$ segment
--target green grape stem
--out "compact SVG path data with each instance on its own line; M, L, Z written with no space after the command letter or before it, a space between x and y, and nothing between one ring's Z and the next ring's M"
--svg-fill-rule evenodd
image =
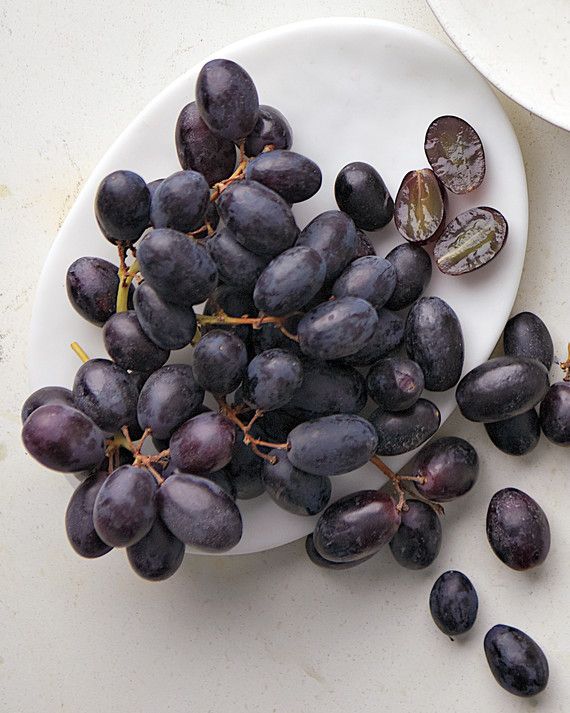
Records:
M297 336L288 331L284 324L291 315L280 317L266 315L259 317L250 317L247 315L240 317L232 317L221 311L213 315L206 315L200 314L196 316L199 325L248 325L257 330L261 328L263 324L275 324L283 334L292 340L298 342L299 340Z

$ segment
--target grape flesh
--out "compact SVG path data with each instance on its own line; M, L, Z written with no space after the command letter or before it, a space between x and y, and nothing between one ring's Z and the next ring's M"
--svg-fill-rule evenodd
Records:
M349 414L336 414L300 424L289 433L288 442L288 457L291 463L299 469L316 475L331 476L350 472L364 465L374 453L377 445L378 439L375 429L367 420L357 415Z
M208 184L205 178L200 173L190 170L184 170L175 173L164 179L155 192L151 204L151 222L154 228L169 228L185 233L199 228L203 223L210 196Z
M509 319L504 329L503 338L504 353L508 356L523 357L538 359L548 370L552 365L554 352L553 341L548 329L542 320L536 315L530 312L521 312Z
M117 313L108 320L103 329L103 339L107 352L116 363L125 369L141 372L151 372L161 367L167 360L170 354L169 350L163 349L150 340L143 330L134 309L125 312Z
M263 411L273 410L284 406L291 398L294 392L301 386L303 378L303 371L299 358L287 351L279 349L272 349L255 356L248 365L243 385L245 399L247 403L256 409Z
M432 265L430 256L421 246L405 243L397 246L386 255L386 259L392 264L396 272L396 285L394 291L385 306L391 310L400 310L412 304L419 298L429 283L432 275Z
M384 308L376 310L378 320L376 326L372 335L358 351L345 357L344 356L343 362L356 366L369 366L391 353L403 342L405 323L403 317L396 313Z
M446 224L445 207L445 190L431 169L426 168L408 172L403 179L395 199L394 218L396 228L405 239L414 244L423 244L436 239L440 236Z
M363 563L372 557L374 555L371 555L354 560L339 562L335 562L328 560L321 556L315 548L313 534L310 532L305 541L305 548L307 555L312 563L324 569L335 570L342 570L351 569Z
M219 470L228 464L232 456L232 450L235 439L235 427L228 419L217 413L209 412L195 416L184 423L175 431L170 440L170 453L173 466L187 473L201 474Z
M333 284L332 293L337 298L348 296L359 297L366 300L377 309L383 307L390 298L394 291L397 279L395 270L391 263L385 259L377 256L367 256L355 260L349 264Z
M134 544L147 534L155 521L157 509L155 500L157 484L153 476L145 469L129 465L119 467L109 475L98 492L94 505L94 524L96 532L102 541L113 547L127 547Z
M483 424L494 445L506 454L518 456L527 454L534 449L540 440L540 423L537 411L533 408L528 411L505 420Z
M329 478L311 474L302 471L292 465L284 451L275 449L268 454L278 459L274 465L264 460L263 473L263 482L266 491L276 504L288 511L298 515L314 515L322 511L330 499L332 487Z
M237 242L231 232L226 228L221 228L207 241L207 250L216 264L220 278L227 284L239 290L251 291L268 263L268 259L252 252Z
M385 183L375 168L365 162L353 162L343 167L336 178L334 186L335 198L340 209L351 216L358 228L371 231L379 229L388 224L394 215L394 203Z
M212 330L203 335L194 350L193 369L195 379L202 387L216 395L223 395L233 392L240 384L246 372L248 360L247 350L241 339L233 333L221 330Z
M95 198L95 215L99 226L104 236L111 242L115 244L131 244L137 241L149 225L150 213L150 193L144 180L137 174L130 171L120 170L107 175L100 183Z
M436 512L426 503L416 500L408 500L406 504L408 509L401 513L401 524L389 544L392 554L397 562L404 567L411 570L419 570L428 567L437 557L441 548L442 536L442 529L440 519Z
M425 483L415 483L416 491L430 500L437 502L446 502L461 496L469 492L476 482L479 474L479 460L477 452L470 443L460 437L443 437L432 441L421 449L404 471L408 474L425 478Z
M430 593L429 605L433 620L441 631L451 638L468 632L473 626L477 617L478 607L478 598L475 588L469 579L461 572L451 570L442 574L436 581Z
M183 543L171 533L158 515L149 532L137 542L127 548L127 556L130 564L134 571L143 578L152 581L162 581L174 575L181 565L184 557L185 548Z
M322 174L317 164L305 156L289 150L275 150L268 152L262 153L248 164L245 174L246 178L261 183L276 192L286 201L291 204L305 201L318 192L322 182Z
M521 697L530 697L538 694L546 688L549 677L549 666L546 656L538 644L528 635L515 627L498 624L488 631L484 640L484 649L488 664L495 679L499 685L511 694Z
M540 424L543 432L548 439L557 445L564 446L570 445L570 383L563 381L552 384L549 389L540 406Z
M323 213L314 218L302 231L297 241L297 245L303 245L312 248L318 252L325 261L326 269L325 283L329 283L335 280L354 257L357 249L357 238L356 227L352 219L346 214L340 211L331 210Z
M313 540L316 551L327 560L335 562L345 562L358 560L373 555L391 540L400 525L400 515L391 497L376 490L364 490L346 496L329 505L320 516L313 534Z
M402 357L382 358L371 367L366 382L369 395L383 410L393 412L407 410L413 406L419 398L424 388L424 378L422 370L416 362Z
M431 437L438 429L441 422L441 415L438 408L431 402L425 399L419 399L407 410L392 413L378 409L371 414L370 421L375 428L378 436L378 441L376 453L382 456L392 456L406 453L418 447Z
M95 500L100 489L108 476L106 471L98 471L79 484L75 490L70 500L66 511L65 520L66 532L70 543L75 551L80 555L87 558L97 558L111 551L112 547L103 542L95 530L93 519L93 512Z
M547 556L550 548L550 529L548 520L542 508L527 494L515 488L506 488L497 492L492 498L488 507L486 528L488 541L493 551L502 562L511 568L520 571L531 569L543 563Z
M242 534L242 520L239 510L232 499L224 490L207 478L189 474L174 474L163 482L158 495L159 513L169 531L185 544L212 552L222 552L230 549L238 543Z
M41 406L48 404L57 403L75 407L75 404L72 391L64 387L56 386L43 387L35 391L27 398L22 407L21 412L21 422L23 424L31 413Z
M165 301L148 283L144 282L135 290L134 301L134 309L141 327L146 336L157 346L167 351L181 349L191 343L196 331L196 318L192 307L183 307Z
M266 146L272 146L276 149L287 149L291 148L292 142L292 130L287 120L280 111L275 108L268 105L260 105L256 122L252 131L250 132L245 141L245 154L250 157L256 156L261 153Z
M66 288L69 301L76 311L86 320L97 326L102 326L116 312L116 303L119 284L118 268L106 260L96 257L80 257L71 264L66 275ZM131 285L129 292L129 301L131 307L134 289Z

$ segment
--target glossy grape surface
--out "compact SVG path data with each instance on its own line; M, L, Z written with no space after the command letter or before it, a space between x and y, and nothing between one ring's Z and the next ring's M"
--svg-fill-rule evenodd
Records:
M424 388L424 378L422 370L416 362L402 357L392 357L379 360L373 365L368 373L366 383L369 396L385 411L401 411L411 408L419 398Z
M446 502L461 496L469 492L476 482L479 474L479 459L476 451L471 444L462 438L450 436L433 440L419 451L405 469L406 474L421 476L425 477L425 483L415 483L416 490L425 497L436 502Z
M201 474L219 470L230 462L235 438L235 427L228 419L218 413L208 412L196 416L185 422L175 431L170 440L171 459L173 466L187 473Z
M333 562L322 557L316 549L314 543L313 534L310 532L305 541L305 550L311 562L316 565L324 569L335 570L342 570L351 569L370 559L374 555L370 555L354 560L339 562Z
M235 441L231 455L231 459L227 467L228 474L235 491L235 497L239 499L252 499L261 495L264 491L262 475L264 461L256 454L252 450L249 445L244 444L242 431L236 429ZM250 431L251 435L256 438L266 439L267 435L259 422L254 424ZM266 418L265 414L261 422L265 424Z
M392 264L396 272L396 285L391 297L386 304L387 309L395 310L402 309L410 305L419 298L429 283L432 275L432 263L429 255L421 246L405 243L397 246L386 255L386 259Z
M318 252L325 261L326 269L325 283L329 283L336 279L355 256L357 245L357 237L356 228L352 219L346 214L340 211L331 210L323 213L314 218L302 231L297 241L297 245L304 245L312 248Z
M566 381L554 383L550 387L540 406L540 424L543 432L548 439L557 445L564 446L570 445L570 384Z
M478 598L475 588L469 579L461 572L451 570L442 574L436 581L430 593L429 605L433 620L441 631L450 637L464 634L472 628L476 620L478 609Z
M95 215L99 226L104 236L111 242L117 244L132 244L138 240L149 224L150 214L150 193L144 180L137 174L131 171L119 170L108 175L100 182L95 199Z
M154 228L169 228L186 233L196 229L203 225L210 194L208 184L202 174L192 170L184 170L175 173L164 179L153 195L150 214L151 222Z
M268 454L278 459L274 465L264 460L263 471L263 481L266 491L276 504L288 511L298 515L314 515L322 511L330 499L332 487L329 478L304 472L293 466L289 460L285 451L274 449Z
M322 182L322 175L321 171L315 162L305 156L289 150L275 150L261 154L248 164L245 175L247 179L257 181L278 193L287 202L291 204L305 201L318 192Z
M370 241L367 235L361 230L357 228L357 245L355 254L354 259L367 256L372 256L376 255L376 251L374 247Z
M64 387L58 386L43 387L35 391L27 398L22 407L21 412L21 422L23 424L31 413L41 406L54 403L64 404L75 408L75 404L72 391Z
M290 352L280 349L272 349L261 353L252 359L248 366L243 385L245 401L254 408L263 411L268 411L282 407L290 400L294 392L301 386L303 378L303 372L300 359Z
M494 445L506 454L518 456L528 453L534 449L540 440L540 423L537 411L533 408L528 411L505 420L483 424Z
M332 294L338 298L348 296L359 297L366 300L377 309L383 307L390 298L394 291L397 279L395 270L391 263L383 258L375 256L367 256L355 260L348 265L332 286Z
M481 139L473 127L464 120L455 116L446 115L436 118L429 126L426 133L424 145L426 155L434 172L442 183L452 192L458 194L465 194L479 187L483 181L486 169L485 157Z
M108 475L106 471L99 471L85 479L75 490L69 502L65 516L65 522L66 532L70 543L75 551L80 555L87 558L97 558L111 551L112 547L103 542L95 530L93 519L93 512L95 500Z
M401 344L404 338L404 333L405 323L403 317L396 313L384 308L376 310L378 320L372 335L360 349L356 352L343 358L343 362L357 366L369 366L388 355Z
M112 360L125 369L142 372L151 372L161 367L167 360L170 354L169 350L163 349L150 340L143 330L134 310L114 314L106 323L103 329L103 338L106 349Z
M412 243L421 245L438 238L445 226L445 190L432 170L427 168L408 172L403 179L395 199L394 219L396 227L402 236L407 240Z
M437 430L441 422L441 415L438 408L431 402L425 399L418 399L412 407L406 410L392 413L378 409L371 414L370 421L375 428L378 436L376 453L382 456L393 456L408 452L418 447L432 436Z
M343 167L337 176L334 186L335 198L340 209L351 216L358 228L372 231L384 227L392 219L394 212L394 203L385 183L376 169L372 166L363 162L353 162Z
M437 557L441 548L442 536L442 529L440 519L436 512L426 503L416 500L407 500L408 509L401 512L401 524L389 544L392 554L398 563L407 569L416 570L427 568Z
M194 352L193 365L194 379L205 389L217 395L224 395L232 392L239 386L246 371L248 361L247 350L242 340L236 335L230 332L215 329L204 334L196 346Z
M95 257L80 257L71 264L67 271L66 278L66 288L69 301L76 311L86 320L97 326L102 326L116 311L117 292L119 287L118 268L113 264L101 258ZM129 300L131 307L134 288L129 289Z
M239 290L251 291L268 263L268 258L252 252L236 241L231 232L226 228L222 227L207 241L207 250L216 264L220 278L227 284Z
M162 349L167 351L181 349L191 343L196 331L196 318L192 307L184 307L165 301L148 283L144 282L135 290L134 301L134 308L140 325L143 331L152 342Z
M550 548L550 529L548 520L544 512L535 500L525 493L515 488L506 488L495 493L490 502L487 513L486 532L492 549L502 562L513 569L521 571L533 568L543 563L547 556Z
M128 561L135 572L145 579L152 581L162 581L174 575L182 563L185 550L184 544L170 532L158 515L149 532L137 542L127 548Z
M291 148L292 142L292 130L287 120L280 111L273 107L268 105L260 105L256 122L254 127L247 137L245 143L245 154L250 157L256 156L262 152L265 147L270 145L277 149L287 149Z
M276 348L284 349L291 352L297 356L303 355L297 342L284 334L275 323L268 322L263 324L259 329L252 330L252 339L255 353L258 354L269 349ZM289 333L296 335L298 324L302 315L294 315L284 320L284 325Z
M508 356L523 357L538 359L548 370L552 366L554 350L552 338L544 322L536 315L530 312L521 312L509 319L505 326L503 337L504 354Z
M488 664L495 679L499 685L511 694L522 697L530 697L538 694L546 688L549 677L549 666L546 656L538 644L525 633L514 627L498 624L488 631L484 640L484 649Z

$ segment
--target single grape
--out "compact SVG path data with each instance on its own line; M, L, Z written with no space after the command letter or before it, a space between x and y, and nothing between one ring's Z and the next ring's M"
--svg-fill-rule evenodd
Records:
M200 116L198 108L195 102L191 102L182 109L177 120L175 131L175 139L178 158L183 169L196 171L202 174L210 186L228 177L233 173L236 163L236 149L232 141L214 135L209 129Z
M510 568L520 571L531 569L543 563L547 556L550 548L550 529L548 520L542 508L527 494L515 488L504 488L496 493L491 499L487 513L486 531L490 546L499 559Z
M233 333L221 330L212 330L202 336L194 351L193 366L194 379L205 389L217 395L223 395L233 392L240 384L246 372L248 360L246 347L240 338Z
M464 342L460 322L453 309L439 297L422 297L412 307L406 320L405 335L406 349L409 357L419 365L424 375L425 387L433 391L444 391L454 386L460 379L464 361Z
M274 465L264 460L263 473L263 481L266 491L275 503L289 512L299 515L307 515L311 516L321 512L330 500L332 486L329 478L304 472L293 466L284 451L275 449L268 454L278 459Z
M237 241L249 250L257 254L273 256L292 246L297 238L298 230L291 208L283 198L262 184L249 180L242 180L230 184L220 195L217 202L218 211L224 224L232 233Z
M23 424L31 413L41 406L48 404L56 403L68 405L74 408L75 404L72 391L64 387L56 386L47 386L34 391L26 400L23 405L21 411L21 422Z
M136 371L151 372L162 366L169 359L170 352L158 346L148 338L141 326L135 311L131 310L115 314L107 321L103 329L103 338L106 350L112 359L123 368Z
M87 558L97 558L111 551L112 547L103 542L95 530L93 519L93 512L95 500L100 489L108 476L107 471L98 471L87 478L76 488L70 500L66 511L65 520L66 532L70 543L75 551L80 555Z
M432 121L427 130L424 143L425 152L428 160L434 172L440 181L452 192L458 194L464 194L474 190L480 186L484 178L486 168L484 150L479 136L472 126L462 119L455 116L446 115L439 117Z
M66 278L66 288L69 301L76 311L86 320L97 326L103 326L108 319L115 313L117 296L119 285L118 268L106 260L96 257L80 257L71 264L67 271ZM131 308L134 289L131 285L129 292L129 304Z
M154 437L160 439L169 439L172 434L180 425L199 412L204 396L204 390L194 379L192 367L188 365L179 364L165 365L151 375L142 388L138 400L137 411L139 423L142 429L151 428Z
M375 256L367 256L355 260L349 264L333 284L332 293L337 298L348 296L359 297L366 300L377 309L382 307L390 298L396 286L396 273L392 264L383 258Z
M148 283L164 300L183 306L191 306L201 303L210 296L217 284L217 267L206 250L184 234L167 228L151 230L141 241L137 250L137 257L140 264L141 274Z
M401 513L401 524L389 544L393 556L399 564L408 569L417 570L427 568L437 557L441 548L442 536L442 529L440 519L436 512L426 503L416 500L407 500L407 509Z
M508 356L523 357L538 359L548 370L552 366L554 350L552 338L544 322L536 315L530 312L521 312L509 319L505 326L503 337L504 354Z
M268 411L282 407L290 400L294 392L301 386L303 378L303 371L299 358L287 351L279 349L271 349L256 356L248 365L243 385L245 399L248 404L257 410Z
M392 295L385 306L391 310L400 310L410 305L419 298L429 283L432 275L432 266L430 256L421 246L405 243L397 246L386 255L386 259L392 264L396 272L396 286Z
M472 583L464 574L458 571L450 570L442 574L436 581L431 591L429 601L430 611L434 621L440 630L451 638L465 633L473 627L477 616L478 608L478 596Z
M370 559L373 555L366 556L356 560L337 562L330 561L321 556L317 551L314 544L313 534L310 532L305 541L305 549L308 556L312 563L324 569L335 570L342 570L351 569L361 564Z
M317 164L307 157L289 150L274 150L269 152L262 153L248 164L245 174L246 178L261 183L279 194L286 201L290 204L302 202L312 197L320 189L322 181L322 174Z
M411 243L420 245L436 239L440 236L446 224L445 203L445 189L431 169L426 168L408 172L403 179L395 199L394 219L396 227L402 236Z
M235 427L229 420L220 414L210 412L197 415L184 423L175 431L170 440L170 455L173 466L187 473L201 474L219 470L230 462L235 438Z
M299 469L316 475L331 476L350 472L364 465L375 452L378 439L375 429L367 420L357 415L349 414L336 414L300 424L289 433L288 442L288 457L291 463Z
M376 453L382 456L392 456L406 453L418 447L431 437L438 429L441 422L441 415L436 405L425 399L419 399L407 410L392 413L378 409L371 414L370 421L376 430L378 437Z
M357 243L356 252L354 256L354 259L367 256L372 256L376 255L375 249L368 237L361 229L357 229Z
M207 181L202 174L191 170L184 170L175 173L164 179L152 198L150 218L154 228L170 228L185 233L196 229L203 225L210 194Z
M329 505L319 517L313 535L313 540L316 551L327 560L335 562L355 561L373 555L391 540L400 525L400 515L391 497L376 490L364 490L346 496Z
M188 474L174 474L162 483L158 496L158 504L160 516L169 530L185 544L212 552L222 552L230 549L238 543L242 534L242 520L239 510L232 499L222 488L206 478Z
M276 149L287 149L291 148L292 142L292 131L288 122L281 112L274 108L268 105L260 105L256 122L253 129L248 135L245 141L245 154L250 157L256 156L261 153L266 146L272 146Z
M343 297L330 302L323 303L306 314L299 323L298 328L299 345L304 354L311 357L324 360L341 358L354 354L366 344L373 334L378 322L378 317L375 309L366 301L357 297Z
M425 483L415 483L416 490L424 497L435 502L446 502L461 496L469 492L476 482L479 474L479 460L477 452L470 443L460 437L443 437L434 440L422 448L405 468L406 474L424 477Z
M257 120L259 104L257 91L249 74L239 65L229 59L215 59L206 63L201 69L196 82L196 103L201 117L208 127L215 135L237 143L246 137L254 128Z
M314 218L302 231L297 241L297 245L302 245L312 248L318 252L325 261L326 269L325 283L329 283L335 280L354 257L357 247L357 237L356 228L352 219L341 211L330 210L323 213Z
M207 250L216 264L220 278L227 284L238 290L251 291L268 263L268 258L254 253L247 249L237 242L231 232L223 226L207 241Z
M184 556L185 548L183 543L173 535L163 522L161 518L157 516L149 532L140 540L127 548L127 556L130 564L135 572L145 579L152 581L162 581L174 575L182 563Z
M252 499L261 495L264 491L262 475L264 461L256 454L252 450L249 445L244 443L242 430L236 429L235 442L232 450L231 459L227 466L227 470L237 499ZM257 422L253 425L249 432L254 438L266 439L266 433ZM264 415L263 422L267 419Z
M212 293L208 299L204 307L204 315L214 315L220 311L232 317L240 317L245 315L254 316L257 311L253 302L251 295L246 292L238 290L228 285L219 285ZM202 325L202 332L204 333L213 329L221 329L225 331L233 332L242 339L244 343L248 344L252 331L251 325L231 325L221 324L219 325Z
M406 410L412 407L419 398L424 388L424 378L422 370L416 362L402 357L393 357L379 360L373 365L368 374L366 383L369 396L384 410L393 412Z
M371 231L379 229L388 224L394 215L394 203L385 183L375 168L365 162L353 162L343 167L338 174L334 185L335 199L340 209L351 216L358 228Z
M155 520L157 511L155 499L157 484L153 476L143 468L129 465L119 467L109 475L98 492L94 505L94 527L102 541L114 547L127 547L136 543L149 532Z
M534 359L506 356L491 359L476 367L464 376L457 387L456 397L459 408L464 417L472 421L485 422L500 421L524 413L533 407L545 397L549 388L548 372L544 365Z
M551 385L540 406L540 424L543 432L548 439L557 445L564 446L570 445L570 384L564 380Z
M536 447L540 438L540 423L537 411L533 408L528 411L505 420L483 424L494 445L506 454L518 456L528 453Z
M256 282L253 297L256 307L264 313L275 316L282 316L299 310L307 304L320 289L324 282L326 271L325 263L319 253L308 247L299 245L283 252L271 261L260 275Z
M149 225L150 207L150 193L144 180L134 172L123 170L119 170L108 175L100 182L95 199L95 215L99 226L104 236L111 242L115 244L131 244L137 241Z
M167 350L174 350L181 349L191 343L196 331L196 318L192 307L184 307L165 301L148 283L144 282L135 290L134 301L134 308L140 325L143 331L152 342L162 349Z
M356 366L370 366L394 351L403 342L405 322L402 316L385 308L376 309L378 320L373 334L359 350L353 354L344 357L343 362Z
M499 685L511 694L522 697L530 697L538 694L546 688L549 677L549 668L547 658L538 644L525 633L514 627L499 624L490 629L487 633L484 640L484 649L488 664L495 679Z

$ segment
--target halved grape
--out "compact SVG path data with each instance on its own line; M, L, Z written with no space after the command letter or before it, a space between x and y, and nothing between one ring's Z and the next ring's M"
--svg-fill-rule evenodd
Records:
M245 142L245 152L247 156L252 157L261 153L266 146L272 146L276 149L287 149L291 148L292 142L292 130L287 120L280 111L273 107L268 105L260 105L259 107L257 120L253 129L248 135Z
M117 292L119 286L118 267L102 258L94 257L80 257L71 264L67 271L66 278L66 288L69 301L77 312L86 320L98 326L102 326L116 311ZM129 291L129 306L132 307L132 300L134 288L131 284Z
M112 547L103 542L95 530L93 519L93 512L95 500L108 475L107 471L98 471L90 476L77 487L70 500L65 515L65 524L67 536L74 550L80 555L87 558L97 558L111 551Z
M395 413L391 413L378 409L371 414L370 421L376 430L378 437L376 453L382 456L392 456L406 453L418 447L432 436L437 430L441 422L441 415L438 408L431 402L425 399L418 399L411 408Z
M424 244L439 237L445 226L445 190L431 169L425 168L408 172L404 177L396 196L394 218L396 227L402 236L411 243Z
M375 168L365 162L353 162L343 167L338 174L334 186L335 198L340 209L350 215L358 228L371 231L382 228L392 219L394 211L394 202L381 176Z
M536 315L530 312L521 312L510 318L506 324L503 335L503 344L505 355L538 359L548 370L552 366L553 358L553 341L548 329L542 320Z
M562 381L551 385L540 406L540 422L543 433L549 440L557 445L564 446L570 445L570 383Z
M170 440L171 459L173 466L187 473L201 474L219 470L230 462L235 438L235 426L226 418L220 414L209 412L194 417L184 423L175 431Z
M115 244L131 244L137 241L149 225L150 205L150 193L143 178L131 171L120 170L107 175L101 182L98 187L95 199L95 213L98 224L104 236L111 242Z
M317 193L321 185L322 179L321 171L315 162L305 156L289 150L275 150L261 154L248 164L245 175L247 179L257 181L275 191L286 201L291 204L305 201Z
M274 465L264 460L263 473L263 481L266 491L279 507L298 515L314 515L322 511L330 499L331 493L331 483L329 478L311 474L303 471L293 466L284 451L276 449L269 454L277 459Z
M484 649L488 664L495 679L499 685L511 694L522 697L530 697L538 694L546 688L549 677L549 668L547 659L541 648L532 638L522 631L514 627L498 624L491 628L487 633L484 640Z

